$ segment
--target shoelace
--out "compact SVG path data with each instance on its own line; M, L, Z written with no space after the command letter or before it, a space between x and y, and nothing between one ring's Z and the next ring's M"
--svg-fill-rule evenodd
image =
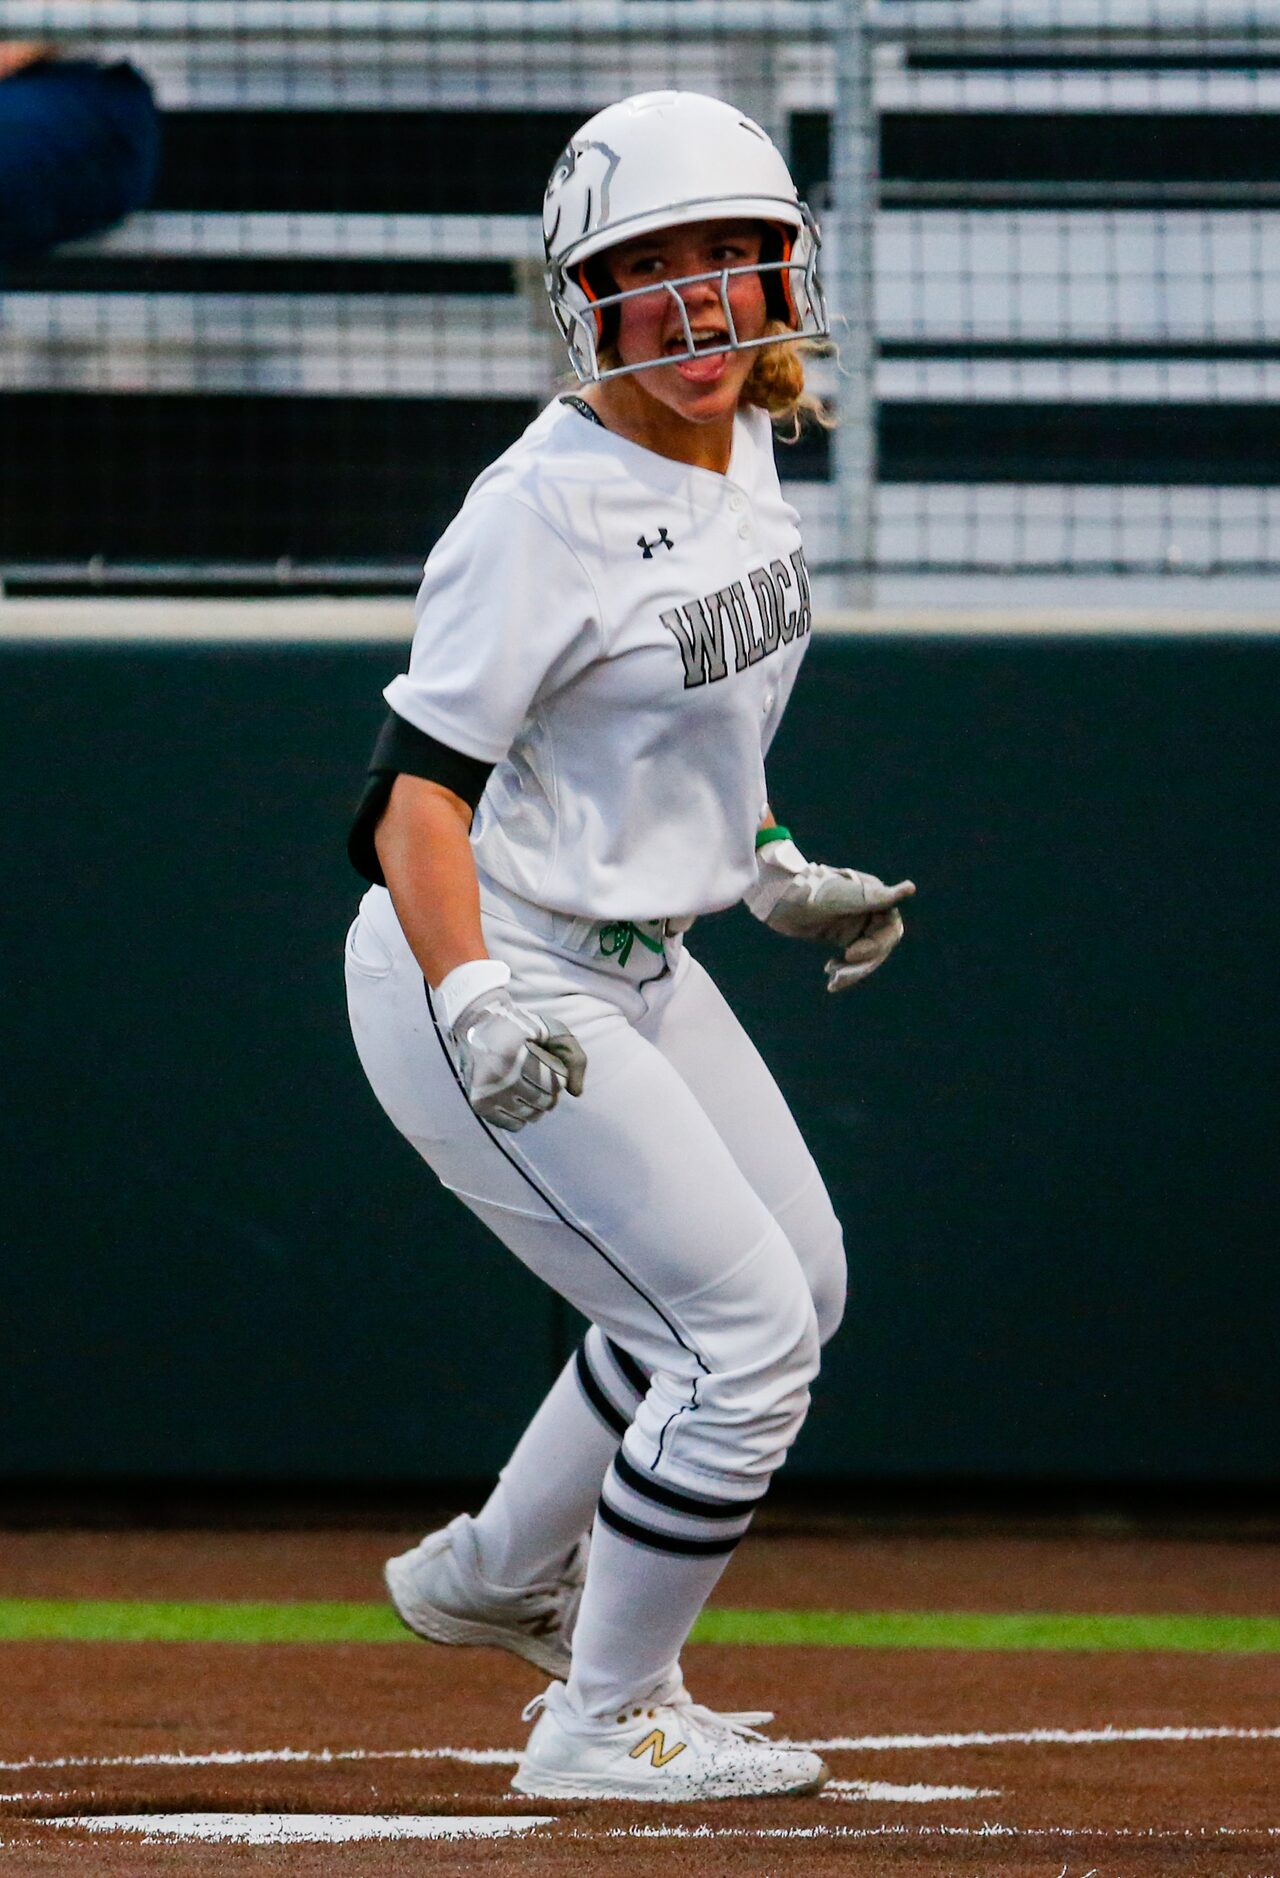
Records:
M691 1721L700 1732L713 1738L729 1734L739 1738L765 1742L769 1739L760 1732L760 1728L774 1719L773 1713L768 1711L721 1712L690 1701L670 1705L686 1729Z
M726 1735L768 1743L768 1738L759 1732L760 1727L774 1720L773 1712L764 1711L719 1712L686 1698L659 1704L644 1710L644 1719L660 1720L664 1710L676 1717L680 1728L687 1733L700 1734L713 1740ZM533 1721L547 1705L547 1693L543 1692L531 1699L522 1712L523 1721Z

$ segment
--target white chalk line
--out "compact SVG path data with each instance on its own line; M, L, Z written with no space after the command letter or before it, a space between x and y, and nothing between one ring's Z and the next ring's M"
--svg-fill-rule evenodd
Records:
M179 1751L133 1755L59 1757L46 1759L31 1757L15 1761L0 1761L0 1771L16 1772L88 1768L237 1766L242 1765L306 1764L324 1765L350 1762L447 1760L476 1765L516 1765L520 1757L519 1750L475 1749L440 1747L397 1750L350 1749L346 1750L308 1749L227 1750L198 1753Z
M832 1779L822 1790L822 1798L844 1801L875 1801L913 1804L931 1804L948 1801L1002 1798L1003 1790L952 1785L904 1784L852 1779ZM73 1793L41 1791L37 1792L0 1794L0 1803L62 1803L76 1797ZM454 1794L453 1799L460 1799L462 1795Z
M722 1839L787 1840L852 1840L948 1838L953 1839L1064 1839L1115 1840L1136 1843L1160 1842L1207 1843L1236 1838L1280 1838L1280 1826L1258 1827L1231 1826L1175 1828L1022 1827L990 1822L975 1826L889 1824L864 1827L833 1825L774 1827L740 1827L644 1825L598 1829L567 1827L557 1836L580 1839L699 1840Z
M356 1841L491 1838L519 1835L556 1822L555 1816L403 1816L344 1814L323 1815L269 1813L245 1814L211 1812L149 1815L132 1814L65 1817L32 1823L83 1833L123 1832L149 1840L189 1840L260 1845L295 1843L343 1843Z
M942 1786L913 1783L905 1785L863 1780L831 1780L821 1789L821 1797L841 1800L874 1801L915 1804L931 1804L946 1801L964 1801L1002 1797L1002 1790L961 1786Z
M787 1742L793 1746L821 1752L852 1751L864 1752L1013 1745L1086 1745L1128 1742L1169 1742L1223 1740L1280 1740L1280 1727L1138 1727L1120 1728L1109 1726L1097 1729L1035 1728L1021 1731L845 1737Z
M1236 1839L1280 1840L1280 1826L1122 1827L1021 1827L990 1821L977 1826L884 1824L864 1827L825 1824L777 1827L643 1825L603 1828L567 1827L552 1816L430 1816L197 1814L193 1815L96 1815L22 1822L27 1826L74 1828L87 1832L127 1831L151 1838L229 1840L250 1843L312 1842L378 1838L412 1839L507 1836L559 1824L562 1837L592 1841L658 1840L853 1841L930 1839L992 1840L996 1839L1117 1841L1131 1844L1162 1843L1204 1844Z
M1263 1741L1280 1739L1280 1727L1180 1726L1118 1728L1109 1726L1097 1729L1036 1728L1020 1731L848 1736L778 1743L820 1752L873 1752L1015 1745L1101 1745L1129 1742L1171 1742L1225 1740ZM178 1751L135 1755L36 1757L0 1761L0 1772L93 1768L198 1767L448 1760L471 1765L516 1766L519 1750L425 1747L396 1750L357 1749L298 1749L226 1750L197 1753Z

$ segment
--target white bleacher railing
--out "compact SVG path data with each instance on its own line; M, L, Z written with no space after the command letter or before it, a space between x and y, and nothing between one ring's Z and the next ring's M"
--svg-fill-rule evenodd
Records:
M909 345L1171 346L1259 347L1280 329L1280 186L1196 185L1181 209L1176 186L1151 186L1152 213L1114 206L1115 190L1096 184L1097 206L1059 207L1052 185L886 185L864 261L857 233L871 230L873 174L865 156L849 194L826 205L835 300L863 322L843 332L845 376L819 365L814 383L846 404L833 485L791 485L831 567L871 561L873 491L879 565L984 565L1213 565L1216 559L1275 560L1280 491L911 484L873 490L871 403L1280 402L1280 362L1266 357L905 357ZM0 0L0 33L55 32L87 52L134 57L151 75L166 109L407 106L451 110L579 107L612 90L671 82L673 31L678 29L681 83L734 95L777 131L794 111L836 109L836 177L869 107L886 110L1280 110L1280 70L1007 71L912 69L903 48L999 53L1048 45L1073 51L1202 48L1207 56L1280 46L1280 0L883 0L866 8L867 35L849 64L850 0L234 0ZM12 292L0 296L0 387L531 399L547 395L562 361L531 286L541 254L536 217L167 212L140 216L110 237L64 249L65 256L509 262L514 286L509 295Z
M1242 359L983 359L979 349L990 344L1134 348L1162 343L1244 345L1280 331L1280 212L1167 210L1158 221L1141 211L882 209L874 233L874 298L877 341L972 347L973 357L878 363L879 397L987 397L998 380L1001 396L1036 400L1051 374L1054 398L1257 398L1275 402L1275 363ZM380 295L362 310L360 296L94 293L66 292L0 296L0 377L32 386L45 368L60 382L94 388L121 347L140 347L135 369L145 383L144 354L184 344L218 352L219 383L273 389L258 378L261 365L280 344L297 350L298 381L279 379L274 389L297 389L317 353L334 350L327 333L339 316L358 341L367 393L532 398L546 394L563 368L536 301L522 295ZM540 227L534 216L143 213L106 237L64 247L66 257L464 261L495 260L536 269L541 257ZM512 369L486 383L483 376L484 347L498 344ZM206 362L194 354L186 369L197 386ZM819 381L834 389L836 375L819 367Z

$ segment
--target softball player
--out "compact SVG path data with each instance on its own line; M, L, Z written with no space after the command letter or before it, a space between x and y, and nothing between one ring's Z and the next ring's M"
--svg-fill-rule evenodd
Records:
M395 679L350 848L371 882L347 941L347 981L354 1040L378 1100L442 1181L593 1326L529 1426L487 1504L387 1564L391 1600L408 1626L434 1641L505 1646L557 1678L525 1711L536 1723L512 1785L522 1794L671 1800L815 1791L828 1776L820 1759L759 1734L767 1715L719 1715L691 1701L680 1674L681 1645L802 1424L822 1342L837 1328L845 1295L841 1233L822 1182L775 1082L683 936L697 916L741 901L778 932L828 943L828 988L838 992L876 969L899 939L909 884L807 862L769 810L764 762L810 637L810 589L796 515L779 490L770 424L805 407L798 339L826 333L815 223L769 137L725 102L667 91L622 100L584 124L554 169L544 205L549 293L584 394L556 399L477 482L427 562L408 672Z

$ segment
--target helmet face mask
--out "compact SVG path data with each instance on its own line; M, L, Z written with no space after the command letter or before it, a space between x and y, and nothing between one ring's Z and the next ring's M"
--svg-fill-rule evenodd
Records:
M580 129L553 169L544 204L546 281L552 309L579 381L594 382L689 359L828 335L829 321L817 269L820 236L815 219L799 197L782 156L761 128L729 105L694 92L641 93L607 108ZM722 219L763 224L767 235L760 260L602 294L601 266L589 271L584 263L642 235ZM668 293L678 309L688 349L618 365L601 363L626 304L650 293ZM729 342L722 346L696 346L680 289L706 282L716 285ZM759 276L774 330L762 338L740 338L730 305L730 283L738 274Z
M580 286L584 306L565 305L568 329L562 324L573 368L580 382L600 382L657 367L784 343L792 339L821 336L827 329L825 306L813 266L816 252L807 265L793 260L761 261L682 276L602 295ZM613 365L602 365L601 354L606 345L605 334L618 325L621 310L628 304L661 293L673 302L684 333L685 349ZM779 291L790 306L805 304L820 309L820 323L804 331L770 332L752 339L739 335L730 297L730 283L738 277L759 277L768 303ZM696 342L682 288L714 282L729 341L723 345L701 345Z

